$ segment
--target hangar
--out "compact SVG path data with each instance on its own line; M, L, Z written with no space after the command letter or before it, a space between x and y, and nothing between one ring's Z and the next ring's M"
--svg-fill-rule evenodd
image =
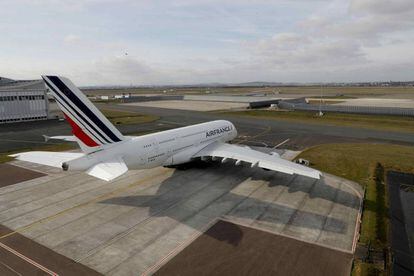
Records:
M47 96L47 90L44 84L43 80L14 80L0 77L0 123L8 123L38 120L46 120L49 116L49 104Z

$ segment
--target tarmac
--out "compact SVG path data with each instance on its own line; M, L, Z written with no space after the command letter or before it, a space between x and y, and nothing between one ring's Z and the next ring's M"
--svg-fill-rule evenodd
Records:
M388 196L390 219L390 250L393 257L393 263L392 270L394 275L413 275L414 271L414 260L413 256L414 242L414 221L413 217L414 213L413 209L414 205L414 195L413 191L414 185L414 175L395 171L388 171L386 178L388 191L387 192Z
M274 141L279 142L289 138L290 142L284 145L288 149L303 149L317 144L343 142L365 142L390 143L410 145L414 145L414 134L409 132L397 132L351 127L328 125L311 124L289 121L234 116L217 113L192 111L190 110L177 110L166 108L162 108L106 104L104 108L122 111L136 112L162 117L157 123L165 124L166 127L179 127L213 120L222 119L229 120L234 124L238 131L240 136L251 136L247 141L264 142L269 145L276 145ZM257 134L260 134L260 138L256 138Z
M285 140L290 140L282 147L297 150L302 150L308 147L325 143L333 143L350 142L354 143L363 142L388 143L414 145L414 133L409 133L385 131L350 127L310 124L287 121L269 120L244 117L230 116L217 113L170 109L139 106L117 105L108 103L104 105L106 109L111 109L159 116L161 119L154 122L139 124L117 125L118 129L125 135L135 135L139 133L145 133L165 130L218 119L226 119L235 124L239 134L239 141L252 146L267 146L272 147ZM42 135L54 136L59 135L71 135L71 130L68 123L55 120L24 122L16 124L3 124L0 129L0 152L28 150L32 147L46 144ZM53 140L47 143L52 144Z
M0 164L0 177L1 175L0 187L2 187L14 184L21 182L39 177L43 176L46 174L26 169L19 167L14 166L6 163L7 164Z
M241 275L310 276L332 276L333 272L337 276L349 276L351 272L353 256L352 254L301 241L281 235L277 235L250 227L232 223L227 221L220 220L205 232L173 258L159 268L155 267L156 271L154 275L178 276L207 275Z
M14 160L12 164L48 175L0 188L0 224L12 231L0 237L0 243L13 236L21 235L85 267L106 275L133 275L155 272L154 268L172 258L219 219L327 248L340 252L353 253L358 232L362 191L358 184L327 174L318 180L229 164L214 163L209 165L198 165L184 171L159 167L154 169L131 171L112 182L101 181L83 173L63 172L59 169ZM47 253L39 257L38 264L46 265Z
M228 102L208 101L188 100L182 101L184 100L162 100L164 101L159 101L137 102L124 104L124 105L131 106L156 107L154 108L168 108L180 110L208 111L222 110L239 109L243 108L244 109L248 107L247 103Z
M401 108L414 108L414 100L410 99L387 98L359 98L357 99L345 99L340 101L344 101L343 102L335 104L335 105L348 106L357 106L376 107L380 107Z

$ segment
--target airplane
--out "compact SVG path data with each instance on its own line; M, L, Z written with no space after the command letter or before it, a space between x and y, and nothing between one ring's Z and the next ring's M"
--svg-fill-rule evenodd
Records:
M220 160L224 162L234 160L236 166L244 162L252 166L284 173L301 175L317 179L322 175L319 171L283 159L276 153L269 154L257 151L245 146L227 143L237 137L237 130L231 122L224 120L217 120L208 122L140 136L123 136L115 127L69 79L59 76L41 76L50 91L71 127L73 136L55 136L46 138L77 142L82 152L54 152L36 151L19 153L11 155L15 159L61 168L65 171L86 171L87 174L106 181L111 181L124 174L129 170L153 168L159 166L173 166L188 163L195 160Z

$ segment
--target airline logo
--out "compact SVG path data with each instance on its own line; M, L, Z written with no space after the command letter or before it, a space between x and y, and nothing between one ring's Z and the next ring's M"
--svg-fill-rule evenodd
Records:
M46 84L53 94L55 99L72 128L72 133L87 146L91 147L95 147L106 144L115 143L122 140L122 136L96 108L92 104L81 91L74 86L69 80L55 76L42 76Z
M231 131L232 129L232 127L230 126L226 126L224 127L223 127L206 132L206 137L209 137L217 135L222 133Z

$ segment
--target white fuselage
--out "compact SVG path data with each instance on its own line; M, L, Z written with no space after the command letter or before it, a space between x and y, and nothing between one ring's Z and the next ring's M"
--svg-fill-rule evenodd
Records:
M78 159L67 162L70 170L84 170L97 163L116 158L122 158L129 169L139 169L150 168L158 166L166 166L182 164L191 161L193 156L202 149L208 145L215 142L226 142L234 139L237 135L237 131L231 122L223 120L218 120L205 123L189 126L131 138L116 144L104 150L95 152Z

